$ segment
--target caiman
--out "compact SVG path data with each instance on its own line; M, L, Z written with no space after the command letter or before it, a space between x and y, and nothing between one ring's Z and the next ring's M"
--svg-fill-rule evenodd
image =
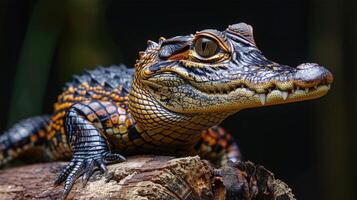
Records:
M266 58L258 48L254 40L252 27L244 23L230 25L225 31L209 29L184 36L178 36L167 39L161 37L158 42L148 41L147 50L140 52L134 68L128 68L122 65L105 68L100 67L73 78L72 82L67 83L54 106L53 114L29 118L21 121L0 136L0 163L3 165L16 158L19 154L35 147L42 147L50 160L69 160L54 182L58 185L64 182L64 196L68 195L76 179L82 176L85 185L95 169L107 172L107 164L126 161L124 156L135 154L162 154L180 156L199 155L216 163L223 163L229 160L236 161L240 159L238 147L231 134L227 133L223 128L218 126L225 118L243 109L315 99L326 94L334 78L326 68L314 63L304 63L294 68L274 62Z

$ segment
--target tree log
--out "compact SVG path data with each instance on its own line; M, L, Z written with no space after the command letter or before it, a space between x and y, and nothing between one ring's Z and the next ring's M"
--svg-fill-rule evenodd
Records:
M192 200L201 199L236 199L238 200L261 199L293 200L294 197L287 185L280 181L274 178L273 174L260 166L257 166L250 162L243 162L238 166L228 165L220 169L215 169L208 161L202 160L197 156L193 157L176 158L165 156L147 156L141 156L129 157L126 162L110 165L108 167L108 172L104 176L98 172L94 174L84 189L79 179L66 199L171 199L188 199ZM59 199L62 195L63 186L54 187L53 183L59 171L66 164L63 162L52 162L54 163L35 164L7 169L0 171L0 199Z

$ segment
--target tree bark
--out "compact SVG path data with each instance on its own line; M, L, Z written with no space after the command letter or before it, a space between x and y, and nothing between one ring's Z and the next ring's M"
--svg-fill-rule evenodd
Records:
M238 165L229 164L221 169L215 169L208 161L202 160L197 156L193 157L176 158L165 156L137 156L133 157L129 157L126 162L110 165L108 167L108 172L104 176L98 172L93 175L86 187L82 187L81 180L77 181L67 199L169 199L189 199L193 200L200 199L235 199L239 200L258 199L270 199L293 200L294 197L287 185L280 181L274 178L273 174L260 166L257 166L250 162L244 162ZM63 162L52 162L54 163L35 164L7 169L0 171L0 199L59 199L62 195L63 186L54 187L53 183L59 171L66 164Z

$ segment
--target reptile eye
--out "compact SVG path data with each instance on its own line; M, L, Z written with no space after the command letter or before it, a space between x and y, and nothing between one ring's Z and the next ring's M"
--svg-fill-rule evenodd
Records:
M197 39L195 43L195 50L197 53L199 55L205 58L211 57L212 56L216 54L218 49L218 45L214 40L204 37L200 37L202 38Z

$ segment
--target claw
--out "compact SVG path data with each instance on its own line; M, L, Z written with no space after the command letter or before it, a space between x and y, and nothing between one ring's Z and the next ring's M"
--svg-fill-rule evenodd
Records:
M67 177L68 176L70 171L74 166L74 162L72 161L64 167L61 171L61 172L56 179L54 183L55 186L57 186L61 184Z
M104 157L104 161L107 163L115 163L122 162L126 161L126 158L119 154L115 153L109 153L111 152L107 153Z
M83 170L83 161L79 161L81 162L77 162L73 169L67 177L65 182L64 187L63 195L64 199L67 197L73 186L76 180L81 174Z
M106 164L104 163L103 159L96 159L95 161L102 173L105 173L107 170Z
M94 162L92 159L91 161L87 163L85 169L84 168L84 173L82 177L82 186L85 187L89 179L94 171Z

